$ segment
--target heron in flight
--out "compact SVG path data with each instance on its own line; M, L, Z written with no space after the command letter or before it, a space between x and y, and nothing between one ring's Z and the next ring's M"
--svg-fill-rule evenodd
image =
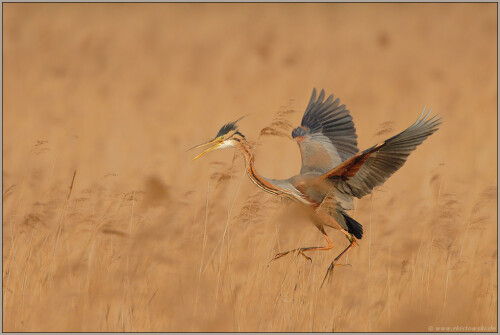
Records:
M347 214L347 210L353 210L353 197L361 198L371 193L374 187L382 185L393 173L403 166L411 152L429 136L437 130L442 121L438 115L430 116L431 111L424 115L425 108L415 123L402 132L359 153L357 145L357 136L352 117L346 107L331 95L325 100L324 89L318 97L314 88L313 93L302 119L301 125L292 131L292 137L298 144L301 154L302 166L299 174L287 179L273 179L264 177L255 170L253 148L238 128L237 123L240 119L224 125L213 139L194 148L209 146L206 150L194 158L194 160L213 150L232 147L239 149L246 159L246 171L250 179L260 188L269 193L292 199L312 209L312 220L326 240L327 246L299 248L277 254L272 260L280 258L292 252L296 252L311 261L304 252L333 249L333 245L325 231L325 226L337 229L344 233L349 241L349 245L333 260L328 269L322 283L337 264L339 260L363 235L363 229L361 224Z

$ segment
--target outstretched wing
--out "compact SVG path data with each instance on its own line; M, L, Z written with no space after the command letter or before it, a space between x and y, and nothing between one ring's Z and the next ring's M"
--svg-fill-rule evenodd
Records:
M435 132L441 123L441 119L436 115L429 119L430 112L423 116L424 110L415 123L404 131L388 139L381 144L372 147L356 155L351 158L319 178L326 179L336 182L336 186L339 191L345 194L355 196L359 198L370 193L373 188L382 184L396 171L404 164L409 154L429 136Z
M313 89L313 93L302 120L301 126L293 130L292 137L298 142L301 153L302 161L302 167L300 173L314 172L325 173L352 156L358 152L357 143L357 137L351 115L344 105L339 105L339 98L334 100L331 94L325 102L325 93L323 89L316 100L316 89Z

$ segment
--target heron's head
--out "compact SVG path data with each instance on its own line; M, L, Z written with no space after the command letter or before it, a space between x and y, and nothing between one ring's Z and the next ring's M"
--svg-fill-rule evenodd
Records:
M237 126L237 122L241 120L244 116L233 122L228 123L221 127L214 139L202 144L189 149L190 150L197 148L204 147L208 146L208 148L200 154L192 159L195 160L207 153L214 150L230 147L234 147L236 143L240 142L245 139L244 135L239 132Z

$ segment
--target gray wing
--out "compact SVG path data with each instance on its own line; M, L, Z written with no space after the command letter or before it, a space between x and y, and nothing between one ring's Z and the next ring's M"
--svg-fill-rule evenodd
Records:
M349 111L345 107L345 105L339 105L339 98L333 100L333 94L324 102L325 94L323 89L316 100L316 89L313 89L312 96L302 119L301 126L293 130L292 136L298 143L301 152L302 162L302 167L300 173L316 172L325 173L344 161L351 157L359 151L357 147L357 137L353 121Z
M409 154L429 136L438 130L441 120L437 114L429 119L430 111L423 117L423 112L414 124L402 132L388 139L381 144L372 147L354 156L329 172L320 177L320 179L328 179L335 182L337 188L340 192L360 198L372 192L373 188L382 184L396 171L403 166L406 161Z

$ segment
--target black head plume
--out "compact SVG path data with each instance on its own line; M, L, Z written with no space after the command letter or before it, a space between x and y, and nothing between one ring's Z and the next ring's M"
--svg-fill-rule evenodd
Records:
M237 122L241 120L243 118L248 115L248 114L241 117L235 121L230 123L228 123L221 127L221 128L217 134L216 137L218 137L226 134L233 130L236 130L237 128Z

